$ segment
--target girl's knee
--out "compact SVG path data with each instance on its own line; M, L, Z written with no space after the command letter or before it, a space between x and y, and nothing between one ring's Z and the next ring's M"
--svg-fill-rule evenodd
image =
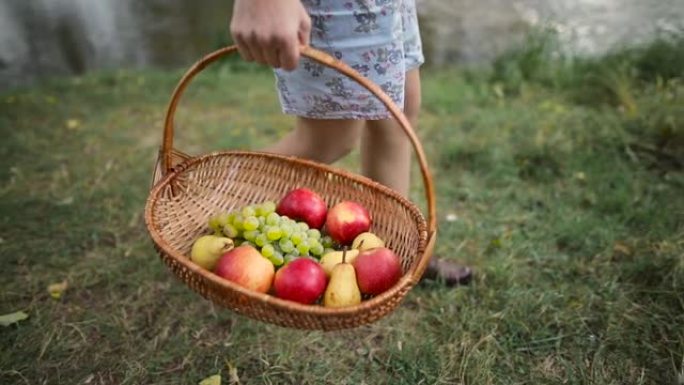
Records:
M314 159L327 163L331 163L348 154L354 149L358 142L362 121L342 120L327 120L301 119L297 128L299 132L301 140L306 143Z
M354 150L358 141L358 135L351 135L349 132L341 135L332 135L323 133L324 139L314 141L313 145L316 149L318 151L323 154L324 160L327 163L331 163L347 155Z

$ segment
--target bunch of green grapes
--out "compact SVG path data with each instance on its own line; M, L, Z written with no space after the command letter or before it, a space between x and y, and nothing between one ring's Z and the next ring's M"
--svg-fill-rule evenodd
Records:
M210 218L209 225L216 233L233 239L236 245L248 244L254 247L277 267L299 257L310 257L318 259L326 253L334 249L334 243L330 237L322 234L318 229L312 229L304 222L294 220L276 213L276 204L270 200L259 204L248 205L238 210L221 213Z

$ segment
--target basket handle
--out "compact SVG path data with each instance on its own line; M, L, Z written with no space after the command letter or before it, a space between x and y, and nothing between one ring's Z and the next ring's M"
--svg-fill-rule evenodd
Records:
M428 208L428 241L434 236L436 229L436 217L435 196L432 178L430 173L422 146L408 120L402 111L384 91L370 80L364 77L344 63L332 57L326 53L308 46L304 46L300 49L302 55L336 70L354 80L374 94L388 109L393 116L399 123L404 132L408 137L417 156L423 180ZM218 59L236 52L238 48L234 45L219 49L205 56L195 63L183 76L174 90L166 113L161 154L162 158L162 173L167 174L172 170L173 166L172 158L174 130L174 118L176 109L183 92L194 76L200 72L207 66ZM417 270L421 275L426 265L428 258L424 258Z

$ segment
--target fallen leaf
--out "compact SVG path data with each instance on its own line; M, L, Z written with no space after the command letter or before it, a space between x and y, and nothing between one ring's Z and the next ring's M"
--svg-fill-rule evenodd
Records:
M236 367L230 362L226 360L226 367L228 368L229 376L229 383L232 385L240 385L241 383L238 375L238 371Z
M61 200L56 203L59 206L64 206L71 205L74 201L74 199L72 195Z
M625 244L620 242L616 242L613 247L613 251L617 254L621 254L623 255L630 256L632 253L631 249L626 245Z
M16 312L3 315L0 316L0 325L4 326L8 326L28 318L28 314L22 311L18 311Z
M221 385L221 378L220 374L216 374L206 378L199 382L199 385Z
M66 127L71 130L74 130L79 128L81 124L81 121L78 119L68 119L66 122Z
M499 98L504 98L505 95L503 86L499 83L495 84L494 83L493 90L495 95Z
M68 284L66 280L62 281L63 282L50 284L47 289L53 299L60 299L67 288Z

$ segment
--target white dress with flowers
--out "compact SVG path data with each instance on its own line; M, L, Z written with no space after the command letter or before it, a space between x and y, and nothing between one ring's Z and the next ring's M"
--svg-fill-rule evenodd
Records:
M405 75L407 71L419 67L424 61L414 0L301 0L312 20L311 46L326 52L347 64L382 88L399 107L403 107ZM303 57L295 71L275 70L276 82L281 105L285 113L304 117L322 119L385 119L391 117L383 104L362 86L333 69Z

